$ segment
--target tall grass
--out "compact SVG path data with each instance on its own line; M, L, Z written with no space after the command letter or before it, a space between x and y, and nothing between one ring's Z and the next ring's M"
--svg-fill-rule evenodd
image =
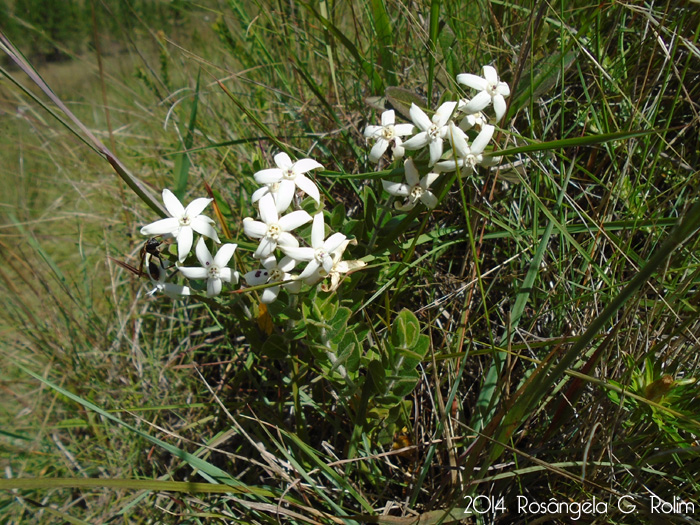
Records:
M138 264L138 227L157 218L85 142L91 139L73 122L61 127L45 110L57 108L41 92L37 103L15 84L2 84L5 132L2 138L2 314L2 382L14 402L2 404L4 492L0 507L8 522L174 522L407 523L567 521L572 516L518 512L518 497L563 502L606 501L609 513L585 518L624 523L650 521L654 497L698 503L697 449L700 420L697 409L698 157L698 17L690 5L493 2L327 2L313 3L214 1L188 15L198 37L184 41L142 26L154 40L139 42L130 59L105 60L102 78L92 57L78 57L55 72L39 70L71 110L153 194L166 186L189 198L205 195L204 182L211 186L231 239L239 244L238 270L245 271L254 245L242 232L241 218L252 215L253 172L269 167L276 151L319 159L326 169L318 175L333 228L359 239L351 254L370 263L332 294L311 291L307 299L272 304L266 314L253 295L225 295L223 301L148 299L137 280L109 261L108 256ZM406 100L421 97L426 108L462 95L454 76L494 63L513 91L499 130L505 165L436 187L441 200L436 210L394 214L368 157L362 131L387 103L406 116ZM354 344L346 356L351 382L324 360L323 347ZM491 496L502 505L483 514L465 513L470 497ZM420 358L398 361L392 353L405 344ZM624 495L638 507L629 515L616 506ZM19 71L11 70L16 83L31 84ZM686 519L678 512L663 519Z

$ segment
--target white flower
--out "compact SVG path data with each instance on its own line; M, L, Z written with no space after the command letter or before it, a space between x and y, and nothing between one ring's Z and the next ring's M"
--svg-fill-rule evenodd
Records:
M320 193L314 182L304 175L308 171L318 168L324 168L321 164L310 158L301 159L293 163L286 153L282 152L275 155L274 160L278 167L259 171L253 175L255 179L259 184L270 184L279 183L279 188L276 195L276 207L279 213L287 209L291 203L297 187L311 197L318 203L320 202Z
M272 194L266 194L259 199L259 209L262 222L248 217L243 220L243 227L247 236L257 239L261 239L260 244L254 254L254 258L265 258L272 254L279 244L280 248L289 246L298 247L298 241L290 232L313 219L306 211L298 210L279 218L275 202Z
M286 209L286 207L282 208L281 206L285 204L282 201L279 197L279 193L280 185L277 181L276 183L267 184L257 190L252 194L251 199L253 205L255 205L264 195L268 194L272 195L276 204L277 209L278 213L283 213Z
M171 217L159 220L141 228L141 234L150 236L172 234L178 244L178 258L181 263L189 253L193 243L193 231L195 231L220 243L218 236L212 225L214 221L208 217L200 214L213 199L205 198L194 199L185 209L171 190L164 189L162 195L164 204Z
M407 159L404 164L407 184L393 182L382 180L383 187L389 194L399 197L407 197L407 201L402 205L397 201L395 205L397 209L404 211L412 210L419 199L427 208L431 209L435 207L437 203L437 197L428 189L433 182L438 178L439 174L431 172L427 174L421 179L419 179L419 173L412 159Z
M440 106L432 118L432 120L417 106L413 103L410 109L410 115L414 123L422 131L403 143L404 148L410 150L416 150L428 145L430 153L430 160L429 165L432 166L437 162L442 155L443 150L443 146L442 142L448 129L446 125L456 106L457 102L446 102Z
M237 246L236 244L224 244L213 258L203 239L201 236L196 246L196 255L202 267L178 267L180 272L189 279L207 279L207 296L211 297L220 294L222 287L222 281L238 283L239 275L237 271L233 271L227 266L234 253Z
M451 122L450 133L454 155L454 158L437 163L436 167L441 171L453 171L458 168L471 168L476 171L476 165L490 165L499 159L484 158L483 153L484 149L491 139L495 130L494 126L490 125L483 126L481 131L469 147L466 134Z
M480 111L487 107L492 102L496 116L496 120L500 120L505 113L506 109L506 105L505 98L510 95L510 90L508 85L504 82L500 82L496 69L489 65L483 66L484 78L471 74L461 74L456 77L457 82L480 91L463 109L465 113L470 114Z
M350 240L346 239L331 254L333 261L333 266L329 272L326 272L324 268L320 267L310 276L305 281L307 284L312 285L329 276L331 280L330 287L326 284L321 284L321 290L325 292L334 292L339 287L341 275L352 273L366 266L366 262L359 260L355 260L349 261L341 260L344 252L349 244L357 244L356 240Z
M335 250L345 241L346 236L340 233L333 234L328 239L324 240L325 230L325 226L323 218L323 213L319 212L314 216L311 234L311 247L305 247L281 246L282 251L287 255L299 261L310 261L298 278L303 280L310 276L318 269L322 267L326 272L330 272L334 264L332 253Z
M478 112L466 114L459 123L460 128L465 131L475 127L479 130L489 122L484 112L478 111ZM460 99L457 110L463 113L465 108L470 101L470 98Z
M395 158L402 158L404 151L400 137L409 135L414 132L414 126L411 124L395 124L395 114L393 110L383 111L381 118L381 125L370 125L365 128L364 132L364 136L369 139L375 139L376 141L369 154L369 160L376 164L390 145Z
M278 262L273 254L261 261L263 268L246 273L243 277L249 285L254 286L269 283L281 283L285 281L291 281L281 285L296 294L301 287L302 282L287 272L296 267L297 261L287 255ZM280 284L263 289L261 298L262 302L268 304L275 301L280 291Z

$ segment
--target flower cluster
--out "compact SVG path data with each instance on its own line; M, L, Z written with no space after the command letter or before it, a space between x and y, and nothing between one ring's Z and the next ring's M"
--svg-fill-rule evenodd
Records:
M264 289L261 299L264 303L272 303L276 298L282 286L294 293L300 290L302 282L312 286L330 275L331 287L323 287L324 291L333 291L339 286L339 275L366 266L363 261L342 261L342 256L350 241L342 233L334 233L326 238L326 228L322 210L313 216L301 209L287 212L297 191L305 193L320 205L320 192L316 185L306 174L313 169L324 168L318 161L307 158L293 162L286 153L279 153L273 158L277 167L258 171L254 176L257 183L265 185L252 194L252 202L258 205L259 221L247 216L243 221L244 231L249 237L260 240L253 256L261 261L262 268L246 273L243 277L249 285L275 284ZM299 240L293 233L296 229L312 221L309 246L300 246ZM290 273L301 263L307 264L299 274ZM273 253L278 249L283 255L279 262Z
M493 106L496 122L504 116L506 109L505 98L511 94L506 82L501 82L495 69L488 65L483 67L483 78L473 74L461 74L456 77L457 82L479 92L471 99L462 99L458 102L448 101L439 106L431 118L418 105L412 104L409 113L413 124L396 124L394 110L389 110L382 113L380 126L370 125L364 131L365 138L376 140L369 154L370 161L376 164L390 147L395 160L402 158L406 150L415 151L428 147L428 166L430 170L422 177L413 159L409 158L404 161L406 183L382 181L384 189L393 196L406 199L403 203L397 201L395 205L397 209L404 211L410 210L420 201L429 209L435 208L438 200L429 188L439 177L440 173L460 170L463 176L476 171L478 166L490 166L499 162L501 158L493 158L484 153L495 132L495 128L483 112L489 105ZM471 143L467 132L473 129L477 132ZM445 153L445 141L451 149Z
M301 209L288 212L298 190L311 197L318 205L321 201L319 189L306 174L311 170L324 167L313 159L302 159L294 163L286 153L279 153L274 157L276 168L261 170L254 175L255 181L264 185L252 194L252 202L258 206L259 221L247 216L242 222L245 234L260 241L253 255L263 267L243 274L243 279L251 286L267 284L271 285L263 289L261 299L265 304L275 301L282 286L295 293L300 291L303 282L313 285L330 276L331 286L322 286L323 291L336 291L342 275L361 268L367 264L361 261L343 261L342 256L350 241L342 233L335 233L326 238L323 210L313 216ZM185 208L170 190L163 189L163 201L169 216L141 228L142 235L170 237L177 243L178 261L177 270L188 279L206 280L207 296L212 297L221 293L224 282L238 284L240 275L228 266L238 245L225 243L213 256L205 241L205 237L221 243L213 226L214 221L202 213L213 199L197 198ZM192 294L189 287L167 282L167 270L159 259L159 265L150 270L154 263L149 255L147 272L153 284L149 296L161 291L170 297ZM293 231L312 221L310 246L301 246ZM181 265L189 255L194 241L194 232L201 234L194 251L201 267L189 267ZM306 263L305 269L297 275L290 272L301 263ZM274 254L278 250L283 254L279 262Z
M160 236L174 239L177 244L178 263L184 262L192 248L194 232L201 234L195 250L196 255L201 267L184 267L178 265L177 269L188 279L207 279L207 293L209 297L217 295L221 292L223 282L238 283L239 274L227 266L237 247L237 244L225 244L219 250L216 256L212 256L204 241L204 237L210 238L217 243L221 242L213 226L214 220L201 214L213 199L199 198L191 202L187 207L183 207L178 198L169 189L164 189L162 195L169 218L162 219L141 228L141 235ZM188 287L166 282L166 271L161 262L156 275L151 272L147 261L147 270L154 286L149 295L161 291L172 297L178 295L190 295L191 291Z

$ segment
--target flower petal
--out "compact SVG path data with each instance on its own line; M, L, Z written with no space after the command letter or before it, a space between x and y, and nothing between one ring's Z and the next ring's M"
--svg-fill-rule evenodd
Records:
M252 204L255 204L260 198L266 194L271 192L270 186L266 185L258 189L252 194L251 199Z
M279 183L277 195L275 194L276 208L279 213L286 211L289 207L293 199L296 187L293 181L288 179L284 179Z
M496 94L493 98L493 104L494 110L496 117L497 122L502 118L506 111L506 103L504 97L500 94Z
M172 217L179 218L184 214L185 209L175 195L168 189L163 189L162 196L165 207Z
M381 123L383 127L387 127L393 125L395 122L395 114L394 110L387 110L382 113L381 118Z
M265 288L262 292L261 301L266 304L270 304L276 300L280 290L280 286L271 286L273 287Z
M456 78L457 82L477 90L482 91L486 89L488 85L486 79L473 74L459 74Z
M291 167L293 164L289 156L284 152L279 152L274 158L275 163L280 169L285 170Z
M420 182L420 186L423 190L427 190L438 177L439 179L440 173L430 172L424 176L421 180Z
M271 184L279 181L283 178L283 173L281 169L277 168L271 168L259 171L254 174L254 178L258 183L263 184Z
M404 163L405 174L407 183L410 187L416 186L419 182L420 178L420 174L412 159L407 159Z
M430 140L427 132L423 131L420 132L403 143L403 147L408 150L416 150L421 148L428 144Z
M269 271L264 269L258 269L246 273L243 276L243 278L249 286L255 286L267 283L269 278Z
M196 254L197 258L203 268L208 268L215 262L208 248L207 247L203 237L200 237L195 249Z
M214 258L214 263L217 267L222 268L226 267L234 254L238 244L229 243L222 246L221 247Z
M323 165L316 161L312 159L308 158L304 158L297 161L293 166L293 172L298 175L298 174L302 174L314 169L323 169Z
M202 267L178 267L178 269L186 278L191 279L206 279L208 275L207 269Z
M314 258L309 261L309 262L303 272L299 275L299 279L305 279L313 274L320 266L319 262Z
M499 81L498 75L496 69L489 65L484 65L483 68L484 77L486 81L490 84L496 85Z
M377 163L382 156L385 152L389 145L389 143L385 138L379 137L370 152L369 157L370 162Z
M213 239L215 242L220 243L220 240L216 231L213 227L209 221L208 217L197 215L191 222L191 228L195 231L206 237Z
M450 172L455 170L464 166L464 157L455 159L451 159L439 162L434 166L438 171L443 172Z
M277 266L278 269L285 273L287 273L293 269L297 265L297 260L289 256L286 256L282 258Z
M207 284L207 296L211 297L219 295L222 289L222 280L218 278L213 279L208 279Z
M314 257L314 249L307 247L281 246L281 250L288 256L292 258L297 261L311 261Z
M189 203L184 212L191 218L193 218L200 215L205 208L213 201L213 199L207 198L198 198Z
M153 236L176 232L179 228L179 220L175 218L165 218L154 222L141 228L140 233L143 235Z
M420 199L427 208L432 209L437 205L438 201L437 197L431 192L427 191L421 195Z
M415 125L423 131L427 131L432 126L432 122L429 117L425 114L422 109L413 103L412 104L409 113L411 118Z
M368 125L364 130L363 134L365 138L374 138L383 131L383 126L372 125Z
M295 178L294 183L306 194L312 198L318 203L320 203L320 193L318 188L314 182L304 175L300 174Z
M451 102L447 102L441 105L433 116L432 121L436 126L441 127L445 126L445 125L454 111L457 104L458 103L453 101Z
M277 268L277 263L276 258L274 255L270 255L270 256L261 260L261 264L263 265L264 270L271 271Z
M259 221L255 221L254 219L248 217L243 220L243 226L245 234L250 237L258 239L262 237L266 234L267 230L267 225Z
M464 112L469 114L478 112L487 107L491 101L491 95L486 91L481 91L464 107Z
M413 134L415 127L413 124L404 123L402 124L398 124L394 126L394 136L407 136Z
M471 147L471 151L474 155L482 153L494 134L495 127L491 125L485 125L481 131L478 135L474 140Z
M298 210L293 212L292 212L279 219L279 224L283 231L289 232L303 225L312 220L312 216L303 210Z
M430 157L429 166L433 166L440 158L442 156L443 148L443 141L440 139L432 141L429 145Z
M507 83L503 82L499 82L496 88L496 92L504 97L509 97L510 93L510 89Z
M187 226L180 227L180 231L177 237L178 249L178 258L180 262L184 261L189 253L191 249L193 241L193 231L191 227Z
M329 254L338 248L347 238L344 234L340 233L335 233L328 238L323 244L323 247L328 254ZM325 267L325 261L324 263L324 269Z
M382 184L385 190L390 194L394 196L403 197L408 196L410 190L407 184L382 180Z
M322 247L324 243L325 235L325 225L322 211L314 215L311 233L311 245L314 249L318 249Z
M277 242L280 248L291 247L298 247L299 243L295 236L290 233L286 232L281 232L278 237Z
M278 223L278 215L275 201L272 194L268 194L260 198L259 205L259 209L262 221L267 225L274 224Z
M258 247L254 253L254 258L265 258L272 254L277 246L277 241L269 237L266 236L262 238Z
M224 268L220 268L219 273L220 279L225 282L231 282L233 275L232 269L228 267L222 267Z

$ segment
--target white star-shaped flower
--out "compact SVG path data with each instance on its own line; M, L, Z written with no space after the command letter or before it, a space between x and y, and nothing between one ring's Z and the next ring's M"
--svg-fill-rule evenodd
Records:
M313 218L311 237L311 247L285 246L281 246L282 251L287 255L298 261L310 261L298 278L303 280L311 276L317 269L322 268L328 273L332 270L334 264L332 253L345 241L346 236L340 233L333 234L328 239L324 240L325 232L325 226L322 212L318 212Z
M460 128L465 131L475 127L479 130L485 125L488 124L488 119L484 113L480 111L477 112L466 114L459 123ZM464 113L464 109L470 101L470 98L460 99L456 110L461 113Z
M290 232L302 225L307 223L313 219L306 211L300 210L292 212L280 218L278 214L274 199L271 194L266 194L259 199L259 210L262 221L257 221L247 216L243 221L244 232L250 237L261 240L259 245L254 254L255 258L263 259L272 254L277 247L298 247L298 241Z
M322 165L313 159L307 158L292 162L289 156L282 151L273 157L278 168L261 170L254 174L255 180L261 184L279 184L276 196L276 207L279 213L287 209L292 202L296 187L311 197L318 203L320 202L320 193L314 182L304 175L308 171L319 168L323 169Z
M195 231L206 237L212 238L215 242L220 243L218 236L212 225L214 221L201 213L213 199L207 198L199 198L194 200L185 208L170 190L164 189L162 195L165 206L171 217L159 220L141 228L141 234L151 236L171 234L176 239L178 246L178 258L180 262L184 261L191 249L193 242L193 232Z
M499 159L491 159L483 156L483 152L494 134L495 128L491 125L484 125L479 133L470 146L466 134L458 127L451 123L450 134L454 154L454 158L437 163L436 168L441 171L454 171L458 168L470 168L475 172L478 165L490 165Z
M263 289L261 299L263 303L270 304L276 300L280 290L280 286L287 288L293 293L296 293L300 290L302 282L296 279L288 272L296 266L297 261L287 255L278 262L273 254L261 261L263 268L246 273L242 278L251 286L255 286L268 283L282 283L285 281L291 281L280 285L273 286Z
M431 172L426 174L421 180L419 172L412 159L407 159L404 164L406 179L406 183L399 183L382 180L383 187L389 194L399 197L407 197L406 203L402 204L396 202L395 207L402 211L408 211L415 207L416 203L420 200L427 208L432 209L437 205L437 198L429 189L432 183L438 178L439 174Z
M471 114L482 110L492 103L493 105L497 121L499 121L505 113L506 109L506 104L505 100L510 94L510 90L508 84L500 81L496 69L489 65L483 66L484 77L472 74L459 74L456 78L457 82L480 91L463 109L464 113Z
M446 102L440 106L431 119L417 106L412 103L409 113L414 123L421 131L403 143L403 147L408 150L416 150L428 145L430 154L430 160L429 165L432 166L437 162L442 155L443 149L443 140L448 129L447 123L456 106L457 102Z
M375 139L376 141L369 154L369 160L376 164L391 145L393 154L395 158L401 158L404 152L404 148L400 137L409 135L414 132L414 128L413 124L395 124L395 113L393 110L383 111L381 118L381 125L370 125L365 128L364 135L367 139Z
M207 296L211 297L218 295L222 290L222 281L238 283L239 273L233 270L227 266L234 253L237 246L236 244L224 244L213 258L205 243L204 239L200 237L195 250L197 258L202 267L178 267L180 272L189 279L207 279Z
M313 285L330 276L331 284L321 284L321 290L325 292L332 292L336 291L340 284L341 275L352 273L366 266L366 262L359 260L352 260L350 261L342 260L342 256L349 244L357 244L356 240L345 239L331 254L333 261L333 266L328 273L323 267L319 267L312 275L304 280L308 285Z

